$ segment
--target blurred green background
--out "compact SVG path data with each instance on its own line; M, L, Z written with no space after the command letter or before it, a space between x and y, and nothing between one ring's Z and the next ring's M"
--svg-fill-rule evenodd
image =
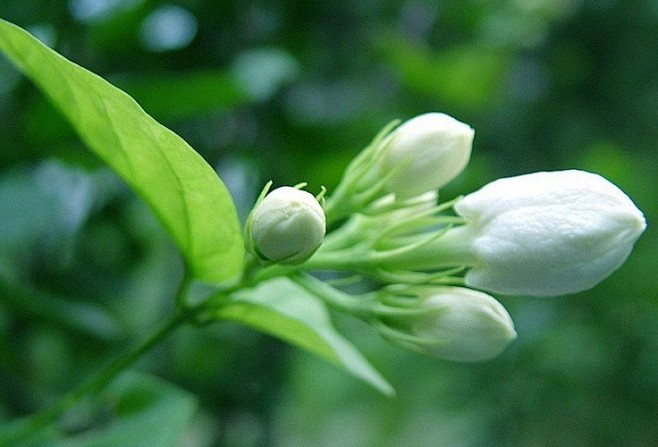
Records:
M431 111L447 112L477 129L472 161L466 171L441 192L443 199L469 192L495 178L542 170L578 168L603 174L630 195L647 216L649 226L626 265L592 291L560 298L500 297L514 319L520 336L500 358L483 364L455 364L418 356L385 343L367 326L337 315L336 323L395 386L399 395L391 400L322 361L271 338L232 324L182 330L135 366L194 393L202 404L180 443L184 446L658 446L658 240L652 224L657 220L658 128L658 2L654 0L512 0L492 2L482 0L240 1L198 0L1 0L0 17L24 27L69 58L131 93L153 117L178 132L216 168L232 192L242 218L267 179L278 185L308 181L311 192L336 185L347 162L389 121ZM63 119L4 58L0 63L0 421L33 412L69 389L151 328L168 312L183 266L172 244L148 210L114 174L88 153Z

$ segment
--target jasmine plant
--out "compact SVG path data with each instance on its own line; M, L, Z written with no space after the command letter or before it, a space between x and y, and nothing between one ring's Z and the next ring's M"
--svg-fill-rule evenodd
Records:
M444 113L430 113L387 125L347 168L340 184L332 191L320 191L317 196L303 190L303 184L263 190L243 228L238 220L233 200L215 171L181 138L146 114L132 98L106 81L57 54L22 29L0 19L0 50L57 105L92 152L110 166L150 207L175 242L185 262L185 275L175 296L175 306L171 316L142 341L50 407L0 430L0 445L14 445L37 436L64 436L56 430L56 421L83 398L98 392L119 377L131 364L181 326L234 321L278 337L322 357L390 396L394 389L331 323L330 308L364 320L387 340L414 351L453 361L484 361L499 355L517 336L510 314L491 294L546 296L574 293L594 287L623 264L646 225L643 214L619 188L596 174L579 171L544 172L497 180L466 196L442 203L439 190L464 170L471 156L474 129ZM321 278L338 278L342 275L368 281L369 291L356 293ZM191 289L203 284L204 296L192 298Z

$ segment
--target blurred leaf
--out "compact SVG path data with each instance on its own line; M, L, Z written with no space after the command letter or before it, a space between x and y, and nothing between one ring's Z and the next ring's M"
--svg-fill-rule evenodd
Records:
M12 172L4 172L0 182L0 228L0 232L3 236L0 240L0 248L3 254L8 253L10 249L18 249L23 250L30 246L31 242L53 228L53 223L56 218L56 208L58 203L39 189L38 184L32 175L17 170Z
M180 445L181 438L197 409L197 401L193 395L173 385L151 376L133 372L125 372L99 396L99 402L111 410L110 418L97 422L94 427L84 432L65 438L53 424L30 434L29 438L19 444L11 443L17 447L140 447L144 446L175 447ZM12 420L0 426L0 441L22 427L30 418ZM78 415L87 420L89 415Z
M235 294L235 299L222 305L212 312L212 318L238 322L279 338L319 356L338 366L343 368L356 377L363 380L386 395L393 395L394 391L389 383L373 368L357 349L337 332L332 325L328 311L322 301L286 278L278 278L263 283L255 288L242 291Z
M237 215L230 195L212 168L181 138L146 114L133 99L101 78L62 57L20 28L5 21L0 21L0 47L12 61L43 90L67 117L89 148L113 168L151 207L177 243L194 275L198 278L209 281L223 281L240 273L244 251Z
M409 90L429 95L453 107L480 108L489 103L498 92L505 78L506 71L509 65L509 57L503 52L475 46L457 46L444 49L436 52L399 37L384 39L381 45L381 51L385 60L394 67Z
M111 402L114 408L114 418L108 425L53 443L53 447L132 447L145 446L172 447L179 446L182 434L191 420L196 410L197 404L194 396L170 384L147 375L132 373L125 373L105 392L105 398Z
M117 340L122 334L122 329L114 317L97 305L67 301L57 296L37 290L23 284L15 284L0 275L0 296L3 301L11 303L14 308L33 317L37 317L49 322L55 322L60 325L84 334L106 341Z

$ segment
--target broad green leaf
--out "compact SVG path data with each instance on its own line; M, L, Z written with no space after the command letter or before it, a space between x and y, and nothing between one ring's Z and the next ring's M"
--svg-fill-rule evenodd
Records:
M394 391L390 384L375 370L356 348L336 331L331 323L330 316L323 302L287 278L277 278L263 283L255 288L241 291L235 294L235 299L217 308L212 314L213 318L238 322L244 324L262 332L270 334L317 355L346 370L355 376L365 381L386 395L393 395Z
M244 250L237 214L229 193L212 168L180 137L153 119L127 94L96 75L68 60L44 45L24 30L0 18L0 48L12 62L43 91L68 119L86 145L112 168L147 202L176 242L194 276L205 281L218 282L231 278L241 272Z
M104 394L104 400L110 403L115 417L110 423L75 436L49 444L55 447L133 447L144 446L173 447L181 445L181 437L196 411L197 403L193 395L174 386L151 376L134 373L124 373Z

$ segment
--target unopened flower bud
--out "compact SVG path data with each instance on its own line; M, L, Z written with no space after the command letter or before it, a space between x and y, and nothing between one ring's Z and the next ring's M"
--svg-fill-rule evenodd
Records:
M454 235L470 239L475 260L465 279L467 285L498 293L542 296L574 293L591 288L615 271L628 257L634 244L646 227L644 216L625 193L601 176L581 171L542 172L497 180L466 196L454 206L456 212L469 221L464 227L455 229Z
M324 211L314 196L307 192L291 187L280 187L269 193L254 209L251 216L250 232L254 250L264 260L287 264L296 264L304 262L316 251L321 244L326 231L326 224Z
M512 319L504 307L492 297L484 293L460 287L433 287L419 292L420 299L417 308L425 311L412 315L403 315L398 318L391 318L384 322L386 326L380 328L385 337L404 346L444 359L467 362L484 361L499 355L516 336Z
M390 179L387 190L396 194L396 200L404 200L441 187L456 177L464 168L469 160L475 131L469 126L443 113L427 113L408 120L391 132L383 142L386 146L381 164L384 173L397 170L396 174Z

